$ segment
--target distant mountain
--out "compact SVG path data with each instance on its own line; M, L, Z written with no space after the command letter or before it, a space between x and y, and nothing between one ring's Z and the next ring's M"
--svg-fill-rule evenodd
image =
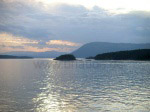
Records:
M0 55L0 59L32 59L32 57L22 56L18 56L6 55Z
M59 52L53 51L50 51L46 52L13 52L3 53L3 55L8 55L21 56L27 56L35 58L54 58L61 55L66 54L65 52Z
M99 42L90 42L92 43L88 43L84 45L75 51L70 54L72 54L78 58L92 57L97 56L95 55L105 53L112 52L121 51L128 50L143 49L150 49L150 44L139 44L123 43L115 43Z
M94 57L95 60L150 60L150 49L141 49L137 50L123 51L113 52L109 53L99 54Z

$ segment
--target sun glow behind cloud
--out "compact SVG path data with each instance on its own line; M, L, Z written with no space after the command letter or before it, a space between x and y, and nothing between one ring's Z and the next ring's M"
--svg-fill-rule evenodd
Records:
M62 0L64 1L60 0L37 0L44 3L48 5L49 4L59 4L63 3L75 5L82 5L89 9L90 9L95 6L98 6L111 12L120 13L128 12L134 10L146 11L150 11L150 5L149 7L150 1L150 0Z
M79 44L67 41L59 40L51 40L48 42L46 42L46 44L51 45L57 45L70 46L79 46Z
M18 36L14 36L10 34L5 33L1 33L0 36L0 45L9 46L22 46L26 44L38 44L38 41L29 39L27 38L20 37Z
M0 36L0 52L4 52L17 51L27 51L38 52L55 51L64 52L68 52L73 49L70 48L66 46L69 46L74 47L79 46L79 44L68 41L58 40L49 40L48 42L44 42L48 45L43 45L42 47L39 43L43 40L38 40L40 41L30 39L23 37L15 36L11 34L3 33L1 33ZM57 46L58 44L59 46L59 47Z

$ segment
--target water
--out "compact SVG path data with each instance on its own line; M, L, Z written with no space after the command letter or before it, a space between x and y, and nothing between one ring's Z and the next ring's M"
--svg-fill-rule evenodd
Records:
M49 59L37 59L19 60L21 59L14 60L9 59L5 60L0 60L0 112L64 112L150 112L150 62L140 61L85 61L85 60L65 62L61 61L56 61Z

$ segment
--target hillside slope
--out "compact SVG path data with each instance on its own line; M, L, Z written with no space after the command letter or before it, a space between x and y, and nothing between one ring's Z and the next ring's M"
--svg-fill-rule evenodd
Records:
M122 43L115 43L99 42L91 42L93 43L89 43L84 45L75 51L70 54L72 54L78 58L83 58L92 56L96 56L98 54L106 53L110 52L123 51L128 50L143 49L150 49L150 44L138 44Z

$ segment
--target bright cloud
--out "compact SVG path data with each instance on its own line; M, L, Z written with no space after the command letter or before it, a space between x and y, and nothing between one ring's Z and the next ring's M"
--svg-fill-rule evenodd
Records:
M68 41L60 40L51 40L48 42L46 42L46 44L51 45L56 45L69 46L79 46L79 44L77 43L72 42Z
M30 46L25 46L23 51L29 51L36 52L40 52L53 51L64 52L68 52L72 49L68 48L53 48L45 47L41 48ZM20 51L19 49L18 51Z
M25 46L27 44L38 44L38 41L26 38L17 36L13 36L12 34L2 33L0 35L0 45L9 46Z
M78 5L82 5L90 9L91 8L94 6L98 6L103 8L112 12L112 11L118 13L120 12L120 14L122 9L122 12L125 11L139 10L144 11L150 11L150 6L149 8L150 0L60 0L62 1L58 0L37 0L40 1L46 4L48 4L52 3L50 4L54 3L52 4L64 3Z
M79 46L79 44L67 41L59 40L51 40L47 42L42 42L47 44L41 44L41 41L43 40L35 40L23 37L15 36L11 34L5 33L1 33L0 36L0 52L4 52L17 51L25 51L40 52L51 51L68 52L74 49L72 48L70 48L66 46L74 47ZM55 45L59 45L59 47L57 46L52 46Z
M68 52L72 50L73 49L67 48L49 48L47 47L41 48L30 46L25 46L22 48L17 47L19 48L16 47L15 48L13 47L3 47L5 48L0 47L1 53L6 52L19 51L25 51L36 52L40 52L53 51L64 52Z
M64 4L77 5L81 5L89 9L91 9L95 6L101 7L102 8L111 12L118 13L122 13L132 11L138 10L139 11L150 11L150 6L149 8L150 0L24 0L21 1L27 3L28 5L32 4L33 6L33 3L35 8L37 4L45 7L45 11L47 9L49 9L49 7L53 7L58 4ZM10 3L16 1L20 2L21 0L5 0Z

